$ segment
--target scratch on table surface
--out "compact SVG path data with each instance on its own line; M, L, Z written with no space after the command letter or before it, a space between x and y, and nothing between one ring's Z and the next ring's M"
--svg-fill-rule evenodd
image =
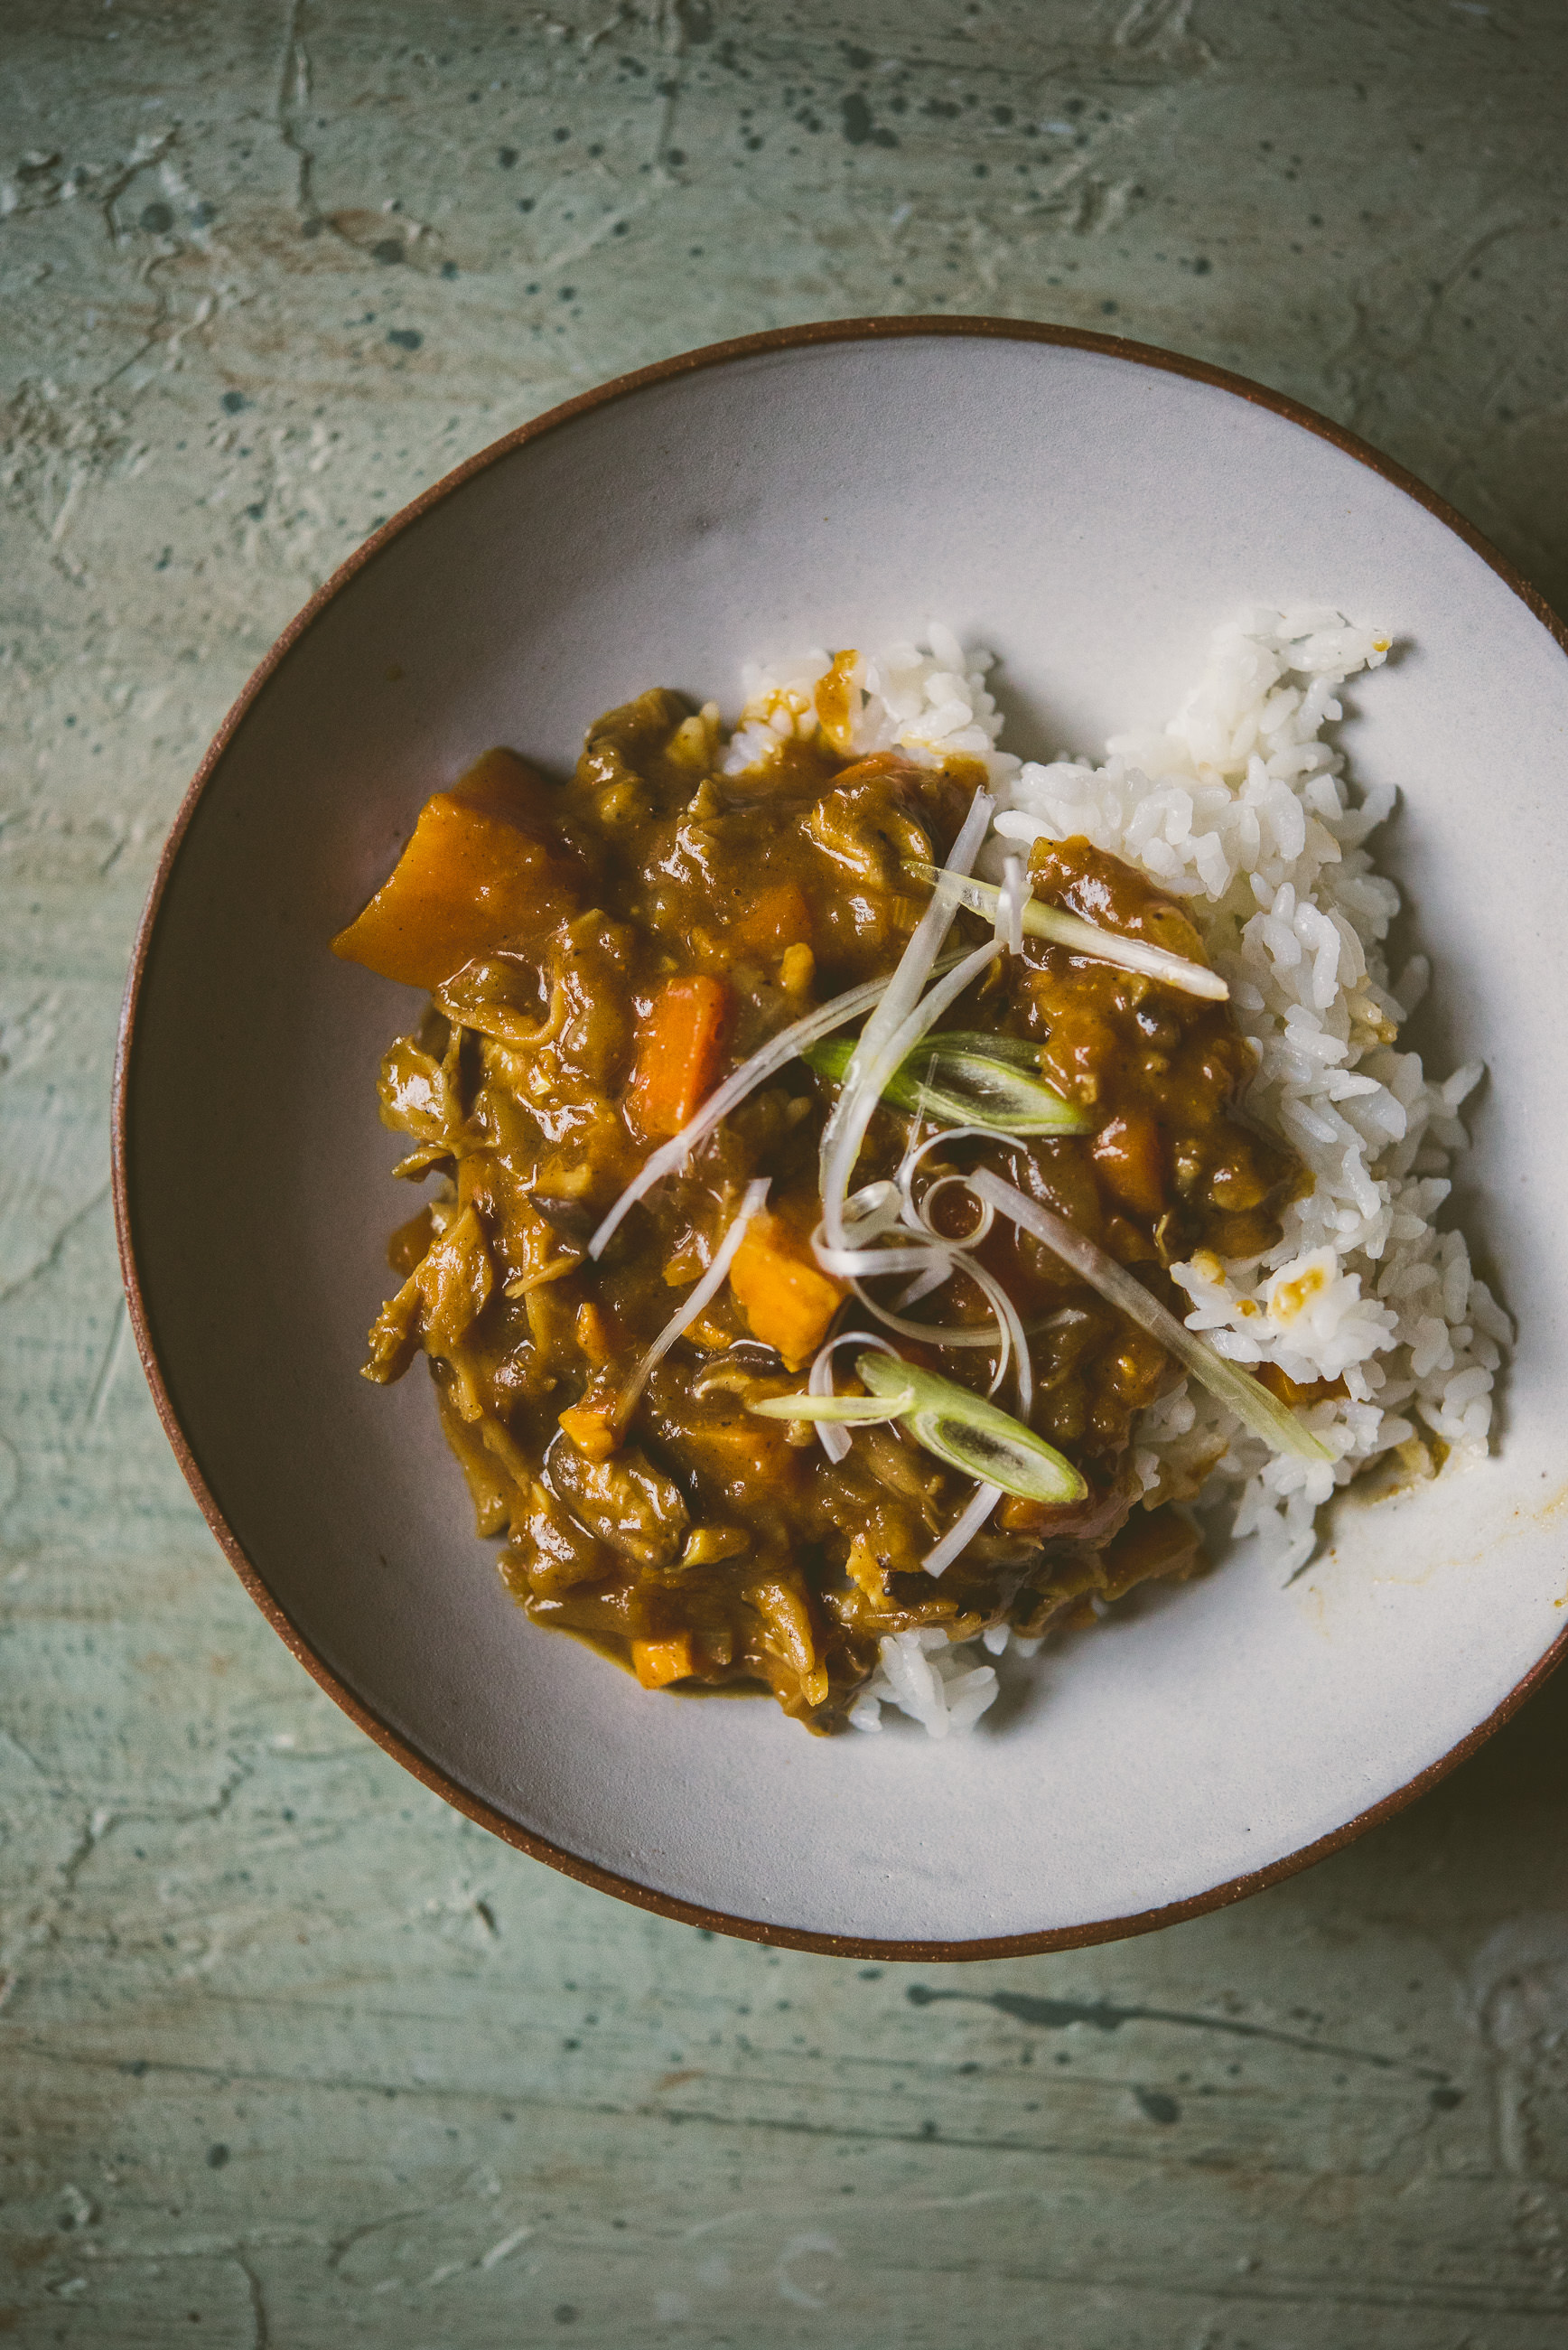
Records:
M819 2310L826 2306L826 2294L810 2290L794 2275L794 2264L808 2254L834 2260L843 2260L843 2248L834 2237L821 2230L806 2230L791 2237L778 2255L774 2272L779 2296L794 2306L809 2310Z
M114 207L144 169L158 160L177 135L172 124L141 133L105 186L96 191L96 201L111 245L118 250L122 242Z
M96 1425L102 1418L116 1379L129 1336L129 1314L123 1295L117 1302L109 1336L91 1391L87 1417L89 1424Z
M233 2257L245 2282L253 2324L251 2350L271 2350L271 2334L265 2292L260 2275L244 2254L236 2251Z
M119 365L104 376L95 389L101 393L128 377L161 346L168 347L173 311L171 296L161 275L173 257L171 254L156 254L149 257L137 272L141 282L149 287L154 298L154 312L150 323L144 328L141 338Z
M300 136L311 91L311 65L303 28L306 0L289 0L275 106L275 120L282 143L295 159L294 208L303 222L315 218L317 211L313 187L314 153Z
M770 2145L888 2147L918 2149L940 2145L947 2152L1048 2158L1063 2150L1056 2137L1027 2116L985 2127L948 2121L934 2133L916 2118L882 2126L828 2114L815 2121L800 2115L703 2107L659 2108L650 2116L622 2099L584 2094L565 2084L556 2092L519 2086L466 2090L465 2104L476 2112L527 2112L538 2126L577 2128L609 2118L620 2125L654 2117L661 2126L708 2129L725 2140ZM389 2093L388 2081L370 2073L261 2067L241 2061L204 2064L167 2057L62 2051L38 2033L17 2029L9 2035L10 2050L71 2071L114 2073L158 2082L207 2082L223 2090L334 2093L383 2097ZM447 2082L413 2080L403 2065L394 2091L400 2105L438 2114L449 2106L452 2092ZM404 2212L369 2221L343 2241L343 2259L360 2241L462 2201L462 2196L445 2195ZM1114 2175L1147 2160L1141 2141L1100 2143L1096 2153ZM1310 2162L1281 2154L1267 2161L1251 2160L1257 2175L1315 2176Z
M1547 224L1521 215L1495 224L1470 240L1439 276L1429 284L1427 301L1422 307L1415 346L1417 349L1429 343L1438 317L1457 286L1462 283L1486 253L1503 242L1522 235L1540 234Z
M44 539L57 549L68 524L84 478L106 473L127 442L127 419L101 400L101 388L86 390L33 378L22 379L5 410L3 485L20 491L18 502Z
M1190 30L1193 0L1132 0L1116 24L1113 37L1113 47L1136 57L1154 55L1169 67L1187 72L1201 71L1213 64L1213 54L1207 44Z
M477 2265L483 2271L492 2270L508 2258L536 2232L532 2225L524 2224L515 2228L488 2249L481 2257Z
M430 2216L432 2211L450 2210L454 2199L448 2197L432 2203L402 2207L389 2214L382 2214L332 2241L326 2263L329 2269L337 2269L360 2244L370 2241L392 2230L415 2223Z
M1129 2022L1147 2022L1272 2043L1301 2051L1442 2082L1449 2078L1448 2072L1413 2064L1383 2054L1351 2048L1237 2020L1138 2004L1119 2005L1105 2000L1087 2002L1048 1998L1004 1991L988 1993L934 1989L917 1983L909 1986L905 1995L911 2004L921 2008L944 2001L988 2006L1009 2018L1034 2028L1058 2030L1080 2023L1103 2032L1115 2032Z
M1500 2061L1495 2084L1498 2153L1507 2170L1520 2178L1559 2172L1568 2158L1568 2051L1560 2022L1568 2003L1568 1916L1539 1912L1508 1920L1489 1937L1469 1965L1469 1995L1479 2025Z
M38 1757L4 1723L0 1723L0 1756L7 1752L16 1756L42 1785L48 1786L52 1783Z
M57 1227L48 1246L19 1274L0 1289L0 1307L5 1306L40 1278L56 1267L68 1241L109 1199L111 1186L105 1181Z
M113 1826L115 1815L110 1807L99 1806L91 1813L71 1850L65 1855L58 1866L57 1874L62 1890L67 1893L74 1890L78 1875L105 1835Z

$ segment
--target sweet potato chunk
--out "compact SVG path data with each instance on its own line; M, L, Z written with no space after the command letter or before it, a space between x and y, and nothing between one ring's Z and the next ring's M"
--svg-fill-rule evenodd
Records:
M752 1218L731 1268L730 1286L754 1336L775 1348L792 1371L802 1367L815 1353L847 1288L820 1269L810 1253L809 1243L780 1216L763 1211Z
M691 1675L695 1668L694 1644L691 1633L683 1632L665 1639L633 1638L630 1644L632 1661L639 1681L647 1689L659 1689Z
M763 956L776 955L795 943L812 944L811 912L804 892L795 881L788 881L764 889L731 931L731 943L735 949Z
M548 786L512 753L500 748L486 754L452 791L436 794L426 805L395 870L357 919L333 941L334 951L389 979L432 989L469 962L510 937L545 932L579 910L579 872L576 861L552 829Z
M701 975L671 979L661 987L639 1032L631 1091L633 1111L640 1131L647 1139L671 1138L687 1123L716 1082L732 1015L732 993L722 981Z
M597 1461L607 1460L618 1445L620 1432L614 1397L602 1397L569 1408L559 1414L559 1424L587 1460Z

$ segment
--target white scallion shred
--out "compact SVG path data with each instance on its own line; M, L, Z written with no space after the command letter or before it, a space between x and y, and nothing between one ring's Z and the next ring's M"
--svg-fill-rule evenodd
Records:
M988 1483L978 1484L970 1502L945 1534L921 1561L923 1568L932 1577L938 1579L987 1523L1002 1496L1002 1488Z
M1204 965L1154 944L1112 932L1061 910L1027 898L1018 910L1022 930L1085 956L1129 969L1190 994L1213 1001L1228 1001L1230 992L1225 979ZM959 870L952 859L945 868L913 859L906 861L906 871L933 887L933 901L962 906L995 920L1000 938L1006 911L1006 892Z
M1315 1462L1331 1461L1334 1456L1294 1414L1280 1404L1262 1383L1226 1361L1158 1303L1137 1278L1068 1222L989 1171L981 1169L969 1178L971 1190L1064 1260L1088 1284L1151 1336L1276 1451Z
M653 1369L722 1288L751 1220L765 1201L770 1186L768 1178L751 1181L707 1271L656 1338L618 1399L618 1419L625 1426Z
M924 1028L900 1043L950 927L960 900L950 893L936 890L860 1037L820 1142L820 1181L827 1238L834 1246L845 1245L844 1208L850 1179L869 1122L886 1085ZM989 827L995 802L982 788L977 791L950 851L947 870L966 877Z
M699 1144L754 1090L808 1047L877 1005L897 977L896 972L844 993L784 1029L736 1069L702 1104L678 1134L653 1152L609 1210L589 1240L588 1255L597 1260L631 1207L668 1175L680 1171Z
M1023 934L1023 907L1029 892L1024 862L1021 858L1008 857L1004 861L1004 880L998 896L995 920L997 941L1014 954L1022 953Z
M857 1082L855 1057L845 1073L842 1089L824 1137L825 1145L846 1102L854 1100L853 1114L841 1124L830 1159L824 1153L823 1222L828 1247L843 1247L845 1195L868 1124L891 1074L954 1002L996 958L998 949L992 939L969 955L916 1003L888 1038Z

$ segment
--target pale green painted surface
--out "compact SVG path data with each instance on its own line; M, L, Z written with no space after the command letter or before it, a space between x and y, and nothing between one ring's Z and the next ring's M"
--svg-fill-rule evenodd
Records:
M1568 2334L1568 1682L1417 1810L1315 1873L1225 1916L1100 1952L963 1970L877 1970L715 1942L615 1905L509 1853L431 1800L319 1697L249 1606L186 1498L125 1340L107 1205L104 1104L123 961L161 833L216 719L281 624L343 552L447 463L562 396L635 363L766 323L880 309L995 310L1118 328L1245 369L1352 421L1445 490L1561 601L1568 600L1565 17L1559 2L1023 0L774 8L635 0L8 0L0 151L5 745L0 795L0 1455L5 1999L0 2010L0 2338L127 2350L170 2345L785 2345L912 2350L1555 2350Z

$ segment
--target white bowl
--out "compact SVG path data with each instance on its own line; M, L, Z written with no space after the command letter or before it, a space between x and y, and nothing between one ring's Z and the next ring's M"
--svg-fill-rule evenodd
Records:
M524 1849L631 1899L718 1928L830 1950L949 1959L1089 1941L1192 1914L1299 1867L1401 1804L1480 1741L1556 1660L1565 1635L1563 1351L1568 1253L1561 1201L1568 1046L1554 983L1567 862L1568 671L1561 629L1510 569L1430 494L1333 426L1255 387L1151 349L1012 322L881 320L799 329L701 352L607 386L524 428L436 485L348 562L283 637L227 720L184 802L144 920L127 1000L117 1094L116 1170L123 1261L140 1347L167 1429L207 1518L268 1617L338 1703L431 1787ZM366 1327L387 1290L384 1238L409 1206L375 1109L374 1066L414 998L330 956L327 942L386 872L425 797L497 741L566 769L591 717L654 681L730 699L743 657L907 635L934 614L998 652L1010 746L1035 753L1164 718L1200 666L1210 628L1243 603L1305 600L1388 627L1404 650L1355 693L1345 733L1357 778L1404 795L1381 847L1437 970L1420 1040L1439 1069L1475 1055L1490 1065L1457 1201L1475 1253L1521 1325L1490 1464L1375 1507L1342 1501L1326 1555L1288 1588L1244 1544L1211 1573L1047 1651L969 1740L807 1736L772 1705L653 1697L576 1644L532 1627L503 1591L421 1376L386 1392L358 1378Z

